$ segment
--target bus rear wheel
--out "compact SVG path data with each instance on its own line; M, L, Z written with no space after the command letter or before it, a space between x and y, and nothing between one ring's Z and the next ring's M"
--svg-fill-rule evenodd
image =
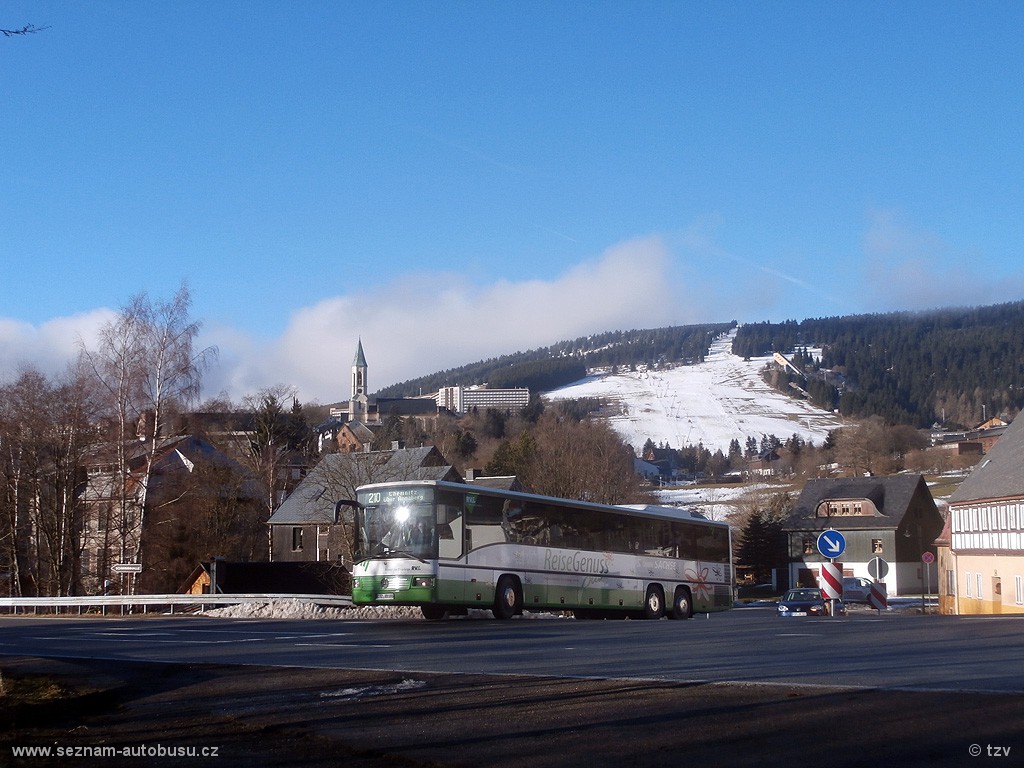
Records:
M654 620L661 619L665 614L665 602L663 588L659 585L650 585L647 589L645 598L644 609L644 618Z
M688 589L681 587L676 590L670 615L674 619L678 619L683 620L691 618L693 614L693 607L690 593Z
M496 618L504 620L511 618L522 611L522 599L520 587L516 579L510 576L503 576L499 579L496 591L493 613Z

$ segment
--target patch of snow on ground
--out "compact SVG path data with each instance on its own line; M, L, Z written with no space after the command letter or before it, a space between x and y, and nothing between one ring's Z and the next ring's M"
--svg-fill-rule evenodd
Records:
M660 504L696 510L712 520L727 521L732 513L736 512L748 500L766 493L778 492L778 486L757 483L751 484L721 486L695 485L678 488L659 489L655 492Z
M704 363L681 365L666 369L595 375L547 394L549 400L585 398L600 398L610 402L614 413L608 417L609 424L639 453L647 439L676 448L700 443L713 452L718 448L727 454L731 440L738 439L742 448L749 436L760 442L762 435L773 435L784 441L796 433L805 441L820 445L832 430L842 425L839 417L776 391L762 380L760 373L771 358L762 357L746 360L730 352L735 329L713 342Z
M344 689L337 691L320 693L321 698L339 700L361 699L373 696L393 694L401 692L421 689L427 686L426 681L405 679L399 683L388 685L375 685Z

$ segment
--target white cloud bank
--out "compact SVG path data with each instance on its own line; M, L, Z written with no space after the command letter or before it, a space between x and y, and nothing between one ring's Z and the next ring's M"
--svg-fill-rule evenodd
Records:
M448 368L602 331L699 322L681 309L672 292L671 260L662 240L654 237L630 241L608 249L600 258L577 265L554 280L505 280L478 287L459 275L425 274L401 277L386 285L320 302L295 312L281 337L261 345L229 329L212 329L203 340L221 349L219 367L208 374L207 391L211 394L224 389L234 398L277 383L294 386L303 401L333 402L346 399L350 393L349 375L358 340L362 340L369 367L370 390Z
M99 328L114 317L115 313L107 309L98 309L82 314L49 320L37 327L25 322L0 317L0 383L8 382L16 377L19 371L27 367L34 367L50 377L60 375L77 356L83 343L90 348L94 348Z
M204 377L204 397L225 393L237 403L244 396L280 384L292 386L302 401L337 402L350 396L350 367L360 338L369 364L370 390L472 362L606 331L742 319L745 307L763 308L778 283L810 289L804 278L773 274L762 265L725 254L705 238L694 240L692 233L669 248L659 236L626 241L550 280L506 279L487 285L475 284L463 275L430 273L397 276L389 283L361 289L299 309L275 308L292 315L280 337L260 340L243 328L205 324L199 344L217 346L220 356ZM979 275L971 272L969 255L955 251L933 236L905 228L894 215L876 214L862 242L861 280L853 276L848 287L854 304L837 314L996 303L1019 299L1024 293L1020 275ZM50 320L38 326L0 317L0 383L12 380L23 366L31 365L52 376L60 373L79 351L78 339L93 349L98 329L115 315L112 310L98 309L85 314ZM697 265L709 255L717 265L710 270ZM787 305L787 318L796 315L798 307ZM749 284L757 284L756 296L749 295Z
M262 341L240 328L204 324L199 345L217 347L220 355L204 377L204 397L226 392L234 402L263 388L283 384L293 386L302 401L334 402L348 398L350 367L360 338L370 364L370 390L448 368L588 334L613 330L698 322L692 309L684 310L672 294L672 267L669 253L660 239L653 236L616 245L594 260L578 264L551 281L505 279L482 287L457 274L428 273L398 276L392 282L323 301L294 311L282 336ZM80 350L79 340L94 349L98 329L116 315L111 309L99 309L85 314L54 319L39 326L0 317L0 384L14 379L22 368L32 365L48 375L58 375Z

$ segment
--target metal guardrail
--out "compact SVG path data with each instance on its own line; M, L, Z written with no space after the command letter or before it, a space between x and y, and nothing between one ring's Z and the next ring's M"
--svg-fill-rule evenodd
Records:
M121 613L134 612L136 608L147 608L157 606L167 607L173 616L175 605L196 608L202 611L209 607L218 607L249 603L269 603L275 601L312 603L319 606L346 608L353 607L351 596L311 594L145 594L137 595L73 596L57 597L0 597L0 609L11 609L16 616L21 611L36 614L42 609L51 609L53 613L70 612L76 608L78 614L83 614L83 609L98 608L105 614L110 607L119 607Z

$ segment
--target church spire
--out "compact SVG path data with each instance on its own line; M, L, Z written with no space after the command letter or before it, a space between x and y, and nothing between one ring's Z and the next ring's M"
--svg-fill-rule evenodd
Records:
M368 412L367 383L368 367L360 338L352 367L352 381L351 396L348 416L350 421L366 422Z

